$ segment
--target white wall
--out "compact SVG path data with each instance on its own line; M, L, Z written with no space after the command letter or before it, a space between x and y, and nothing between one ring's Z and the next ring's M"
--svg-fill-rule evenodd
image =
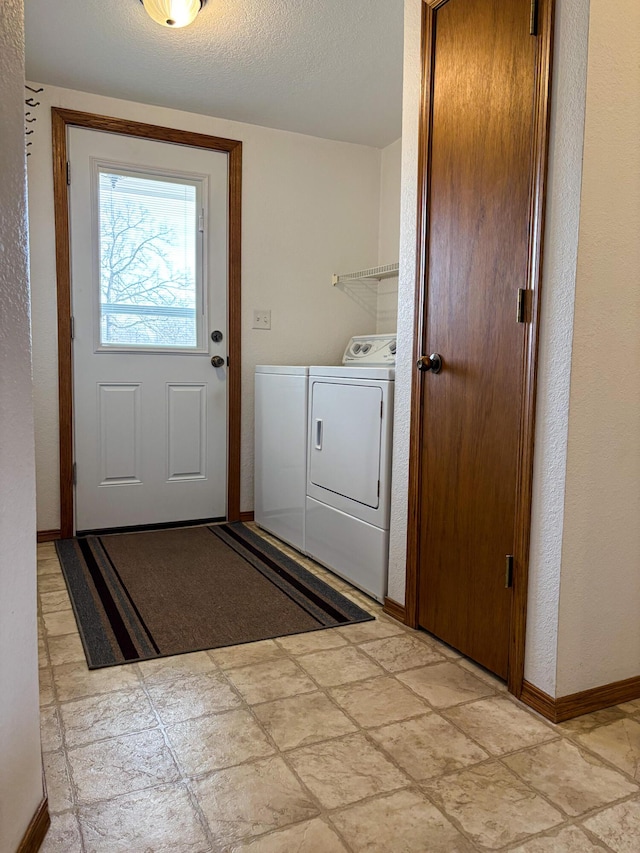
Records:
M35 533L35 497L30 334L24 138L24 53L22 0L5 0L0 7L0 78L3 84L0 105L0 306L0 576L0 852L15 852L41 800L42 791L39 719L37 641Z
M378 265L384 265L398 262L399 256L402 138L381 150L379 231L378 246ZM398 277L381 280L378 286L377 321L377 333L395 332L397 323Z
M414 304L416 271L418 146L421 71L420 66L421 20L422 0L405 0L402 149L401 166L400 266L398 284L396 377L395 384L392 493L391 508L388 596L401 604L405 601L408 473L410 426L410 400L413 365Z
M546 222L543 262L534 469L525 670L525 678L551 696L556 696L556 671L559 605L569 408L569 397L582 169L589 7L581 0L557 0L553 66Z
M375 149L47 86L41 100L29 165L29 187L33 307L35 396L38 504L38 529L54 529L59 526L58 467L57 359L53 209L49 107L54 105L186 129L243 140L243 253L242 316L243 380L241 509L253 508L253 370L256 363L337 363L350 336L376 331L377 295L375 287L331 287L331 274L375 265L378 253L381 152ZM272 312L272 331L251 330L252 309L269 308Z
M583 176L573 344L558 646L557 694L564 695L640 674L640 4L635 0L620 0L613 15L610 2L591 0Z

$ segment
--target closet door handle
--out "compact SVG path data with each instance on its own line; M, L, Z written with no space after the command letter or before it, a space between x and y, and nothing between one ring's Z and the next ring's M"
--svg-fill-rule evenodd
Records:
M316 418L314 424L315 422L315 439L314 446L316 450L322 450L323 423L322 419Z

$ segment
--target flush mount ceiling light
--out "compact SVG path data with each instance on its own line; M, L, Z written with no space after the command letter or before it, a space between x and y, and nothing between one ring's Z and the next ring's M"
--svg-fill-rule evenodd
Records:
M205 4L206 0L140 0L149 16L156 22L164 26L172 28L179 28L187 26L193 22L201 9Z

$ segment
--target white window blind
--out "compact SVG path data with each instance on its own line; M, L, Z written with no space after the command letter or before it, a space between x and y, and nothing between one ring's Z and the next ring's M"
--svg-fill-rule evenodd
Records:
M201 266L199 258L199 220L201 212L200 186L197 181L189 182L154 176L99 168L98 175L100 345L104 347L125 348L144 347L148 348L193 349L198 348L202 297Z

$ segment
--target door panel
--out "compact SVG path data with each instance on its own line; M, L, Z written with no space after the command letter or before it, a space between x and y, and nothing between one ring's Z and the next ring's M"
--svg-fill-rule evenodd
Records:
M226 367L212 368L211 355L220 355L226 362L227 322L227 154L73 127L69 129L72 306L74 319L73 358L74 392L74 457L77 465L76 528L80 530L131 526L226 516L227 424ZM223 342L213 342L209 335L214 328L223 331Z
M435 13L428 232L424 339L425 353L440 352L445 363L440 374L426 374L423 383L422 469L419 624L504 678L507 674L512 591L505 588L505 559L513 553L525 336L523 324L516 322L517 293L527 282L536 39L529 34L530 0L450 0Z
M168 480L182 480L206 478L206 446L207 426L206 385L186 385L168 384L167 389L167 414Z
M141 441L140 385L98 383L98 451L101 462L100 486L129 483L140 483Z
M379 505L379 488L381 441L381 417L382 391L380 387L351 384L345 385L329 382L313 381L311 385L310 448L310 481L315 485L351 499L367 506L375 508Z

